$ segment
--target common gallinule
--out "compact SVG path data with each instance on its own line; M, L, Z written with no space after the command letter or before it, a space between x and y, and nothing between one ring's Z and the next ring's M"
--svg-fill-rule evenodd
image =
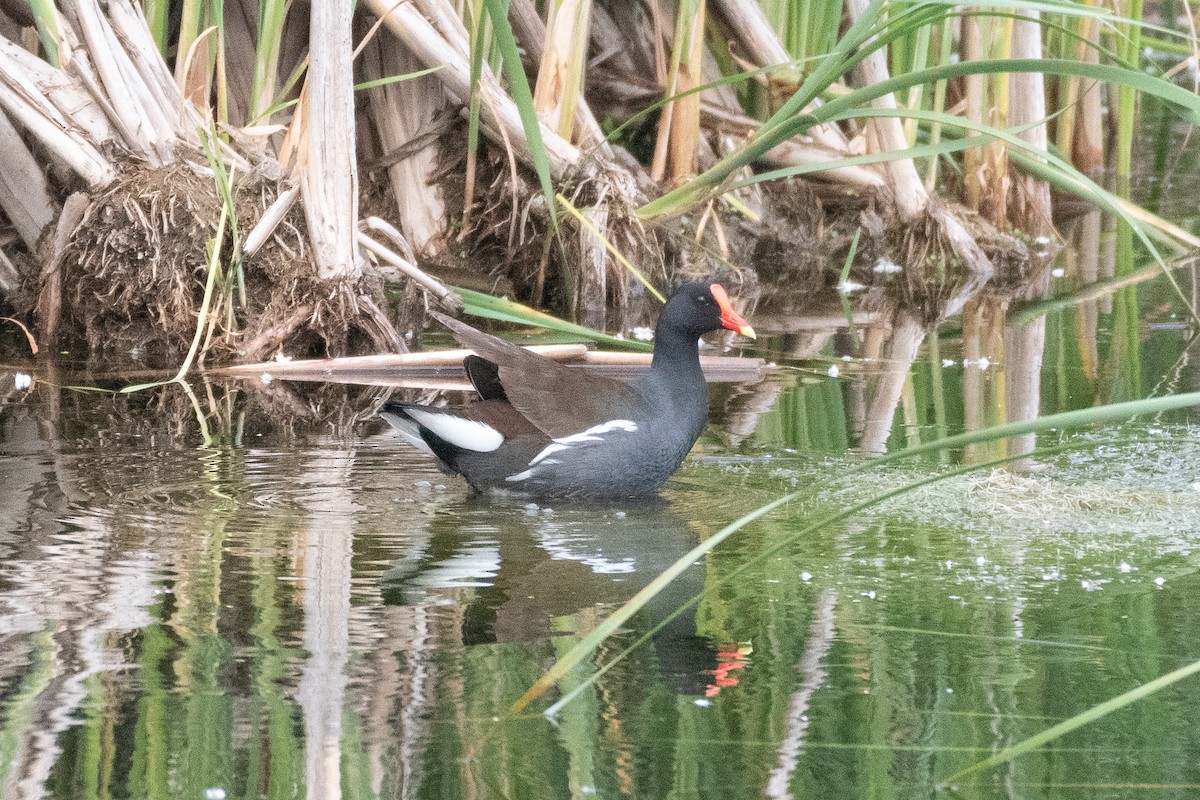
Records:
M731 306L726 291L718 284L687 283L673 293L657 320L652 365L646 374L630 384L561 364L435 312L434 317L451 330L458 341L475 352L463 360L466 371L481 400L467 406L437 407L405 403L387 403L380 414L417 446L430 452L450 471L460 474L478 491L501 490L534 496L626 497L653 494L676 471L699 436L706 422L708 393L698 354L699 336L723 327L753 338L753 329Z

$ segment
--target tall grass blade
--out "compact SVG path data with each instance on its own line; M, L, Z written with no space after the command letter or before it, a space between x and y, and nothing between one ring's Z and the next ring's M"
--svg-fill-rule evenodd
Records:
M532 93L521 60L518 48L508 17L508 0L483 0L491 21L493 31L509 80L512 97L518 109L527 139L530 158L533 162L544 197L552 229L557 230L557 212L548 159L533 101Z
M482 107L480 89L484 59L488 38L486 31L487 18L484 13L483 0L471 0L466 8L469 24L470 70L470 92L468 104L468 129L466 161L464 183L465 181L462 216L464 229L469 225L474 198L480 126Z
M210 246L208 270L204 293L199 311L196 330L188 352L176 375L169 380L135 385L122 388L120 393L127 394L173 382L181 382L190 370L192 364L198 352L206 327L217 281L220 265L221 242L223 241L225 228L228 217L228 207L222 205L216 236Z
M945 64L898 76L836 97L808 112L801 113L791 102L800 96L804 87L760 129L758 135L737 151L725 157L703 174L641 207L637 213L646 220L677 214L708 198L735 172L748 165L782 142L816 125L834 119L851 108L865 108L870 101L887 94L907 91L914 86L973 75L990 75L1014 72L1030 72L1064 76L1079 76L1130 88L1160 98L1181 112L1185 120L1192 124L1200 124L1200 96L1160 78L1126 68L1102 64L1079 63L1060 59L996 59L964 63ZM804 85L823 72L818 65Z
M249 116L253 119L261 119L272 103L277 88L279 63L281 53L282 37L288 4L287 0L259 0L258 26L254 68L251 87L250 110Z
M1200 661L1195 661L1093 707L997 753L990 757L953 774L938 784L937 789L954 789L953 784L963 777L1007 762L1081 727L1096 721L1115 711L1154 694L1163 689L1200 672Z
M440 65L407 73L389 76L368 81L356 83L354 88L357 91L365 90L391 84L402 82L420 77L437 72L443 68Z
M536 326L559 332L581 337L630 350L652 352L652 345L645 342L627 340L586 327L565 321L551 315L510 300L467 289L456 288L461 297L464 311L475 316L511 323Z
M50 64L56 67L62 67L60 56L60 44L62 36L59 23L58 12L53 0L30 0L30 9L32 13L46 59Z
M165 60L168 56L170 44L169 37L170 0L145 0L143 7L144 13L153 41Z

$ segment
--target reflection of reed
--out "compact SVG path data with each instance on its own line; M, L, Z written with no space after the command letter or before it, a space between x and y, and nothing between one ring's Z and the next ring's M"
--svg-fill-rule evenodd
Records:
M908 377L925 333L923 324L912 314L898 313L892 328L891 337L886 346L884 369L869 388L868 408L860 448L869 453L884 453L896 411L902 396L905 382Z
M796 669L801 678L800 686L792 695L783 722L778 765L771 771L764 794L770 798L790 798L789 783L798 763L809 725L808 711L814 694L824 684L827 674L822 664L832 645L835 635L834 614L837 597L836 592L826 589L818 597L809 631L809 638Z
M296 695L304 717L307 797L317 800L334 800L341 797L342 730L343 706L347 680L346 668L349 652L351 565L355 506L350 491L354 458L351 452L321 452L300 477L307 489L301 501L310 514L304 540L303 570L304 580L304 646L309 654Z
M965 430L970 432L1003 422L1002 382L999 377L999 360L1003 352L1003 311L997 303L987 298L980 298L967 304L963 311L963 373L961 379ZM1003 457L1003 442L989 442L969 445L964 449L964 459L972 464Z
M372 796L382 796L385 783L398 785L400 797L416 796L423 774L421 758L430 738L427 719L432 716L438 700L446 698L438 690L439 674L436 655L457 643L447 638L452 626L440 625L428 605L383 608L377 622L377 644L368 657L363 683L370 690L363 693L364 717ZM403 653L403 669L397 669L397 653Z
M1004 364L1005 421L1014 422L1032 421L1039 416L1041 397L1041 385L1046 323L1044 316L1031 323L1024 325L1007 324L1005 328ZM1006 442L1009 455L1029 455L1036 449L1036 434L1031 433L1012 437ZM1044 296L1049 286L1049 271L1044 269L1026 290L1030 296ZM1009 470L1024 470L1034 466L1033 459L1022 459L1009 464Z
M728 447L735 447L755 433L762 415L773 410L784 388L782 382L777 376L752 384L738 385L726 400L723 430L724 441Z
M1094 284L1099 280L1101 253L1102 212L1097 209L1088 212L1076 223L1072 232L1072 247L1070 251L1077 259L1079 284L1084 285ZM1083 372L1085 379L1091 384L1093 395L1098 378L1099 354L1097 336L1099 313L1099 302L1094 299L1088 299L1078 305L1076 313L1076 323Z
M45 797L51 774L62 753L61 736L77 724L83 707L109 705L111 685L93 679L127 666L124 643L113 636L142 628L150 621L146 610L155 599L154 573L170 560L169 555L133 545L120 515L81 513L77 504L106 498L86 491L94 466L89 457L71 456L52 425L39 425L28 413L17 409L6 418L4 471L6 492L0 493L0 573L0 653L0 678L4 684L21 688L5 705L3 734L11 743L0 796L7 798ZM54 395L56 409L58 388L39 383L39 396Z

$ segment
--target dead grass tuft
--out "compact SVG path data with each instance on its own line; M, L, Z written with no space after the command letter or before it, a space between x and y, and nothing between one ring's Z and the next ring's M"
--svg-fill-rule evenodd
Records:
M208 248L216 234L221 207L213 179L201 169L179 162L158 170L129 163L118 180L92 201L63 254L64 285L71 288L63 303L64 332L81 331L92 357L121 357L133 351L152 363L174 364L186 351L196 333L208 268ZM382 316L382 287L372 273L359 281L319 281L308 255L303 213L298 204L251 260L243 261L244 303L236 275L223 275L206 326L202 355L216 361L265 359L282 349L292 356L341 355L392 348L382 332L390 325ZM234 200L239 234L249 231L278 195L278 182L252 174L238 181ZM232 262L232 236L222 242L222 268Z

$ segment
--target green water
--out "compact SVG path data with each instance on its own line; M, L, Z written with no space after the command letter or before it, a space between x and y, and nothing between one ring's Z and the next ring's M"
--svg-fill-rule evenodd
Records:
M937 787L950 775L1109 698L1200 658L1200 448L1194 411L1132 425L1043 437L1043 445L1074 444L1033 476L983 472L950 478L826 528L797 537L817 519L908 483L946 473L938 459L856 474L841 395L850 381L820 376L820 365L753 415L745 411L751 388L715 391L712 428L658 503L590 505L478 499L370 418L371 389L197 386L195 405L175 386L128 398L63 391L43 382L13 395L0 420L0 796L78 798L744 798L1190 798L1200 793L1199 678L1186 680L998 767ZM800 486L803 498L749 526L704 558L523 715L507 711L553 662L672 561L737 517ZM1195 369L1166 358L1144 367L1148 386L1170 373L1179 386L1195 383ZM606 666L552 721L539 712Z

